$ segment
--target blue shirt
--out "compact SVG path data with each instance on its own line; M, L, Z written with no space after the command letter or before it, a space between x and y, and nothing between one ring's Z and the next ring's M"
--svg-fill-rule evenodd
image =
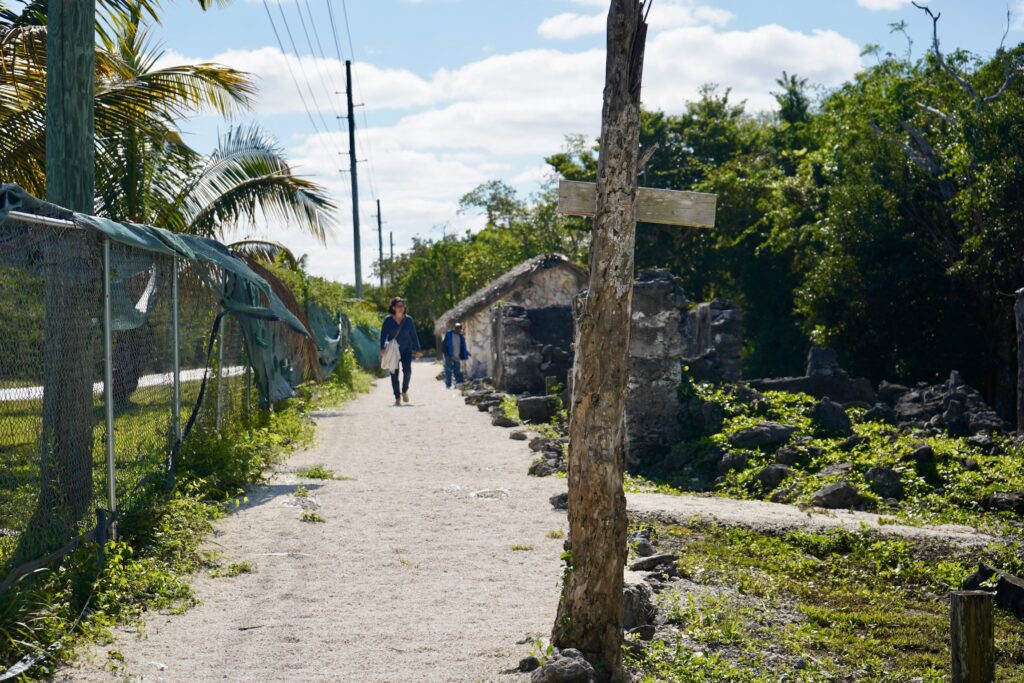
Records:
M470 356L468 350L464 333L458 335L461 339L460 348L457 357L453 345L453 338L455 333L452 329L446 332L443 343L445 357L460 360L467 360Z
M385 348L386 342L396 337L396 332L400 353L405 354L421 350L420 344L414 321L411 316L405 316L399 329L399 323L390 315L384 319L381 330L380 343L381 349Z

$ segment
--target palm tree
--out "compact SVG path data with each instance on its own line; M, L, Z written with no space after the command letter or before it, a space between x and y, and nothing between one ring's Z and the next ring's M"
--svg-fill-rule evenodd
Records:
M278 145L256 126L233 127L221 140L213 155L203 156L184 143L175 124L191 114L210 113L231 117L249 108L256 90L248 74L213 63L155 68L160 56L143 24L144 15L153 12L151 3L108 0L108 10L102 14L96 56L97 214L120 220L150 223L176 231L221 237L229 228L264 217L271 220L289 222L323 240L332 225L334 205L320 186L293 173ZM46 1L30 0L19 14L7 9L0 0L0 131L0 165L7 181L16 182L36 196L45 196Z

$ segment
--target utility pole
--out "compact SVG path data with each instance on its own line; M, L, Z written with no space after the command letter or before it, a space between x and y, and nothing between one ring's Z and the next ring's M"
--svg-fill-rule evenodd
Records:
M353 91L351 65L351 60L346 60L347 105L350 151L349 149L353 222L353 231L354 239L353 244L355 263L355 278L356 298L363 298L361 263L360 219L359 221L357 163L355 133L355 122L353 98Z
M378 240L379 244L379 266L380 286L383 290L384 282L384 271L383 273L384 263L383 243L382 234L382 221L380 200L376 199L377 207Z

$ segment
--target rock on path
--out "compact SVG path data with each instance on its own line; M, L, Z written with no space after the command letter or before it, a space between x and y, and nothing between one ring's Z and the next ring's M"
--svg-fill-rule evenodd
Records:
M822 531L839 528L855 531L865 527L884 535L896 536L919 542L958 546L966 548L984 547L998 539L966 526L949 524L932 526L917 526L895 523L893 517L866 512L845 510L802 509L796 506L753 500L738 500L712 496L670 496L659 494L628 494L626 507L631 514L648 516L668 522L682 523L695 518L718 523L725 526L742 527L768 533L780 533L797 530Z
M319 463L354 481L310 481L282 472L250 496L250 504L219 523L214 547L228 563L249 559L259 567L256 573L227 578L196 577L194 585L202 604L182 616L154 615L146 620L142 638L121 632L114 644L90 648L75 667L56 677L56 681L349 681L358 683L428 681L514 681L529 678L506 674L531 648L516 641L549 634L557 603L562 540L545 537L545 531L566 528L565 511L554 511L547 499L566 488L562 479L538 480L525 474L533 453L491 426L489 416L465 405L459 393L445 391L432 364L416 363L409 407L391 407L390 383L381 380L371 392L320 418L316 448L292 456L286 472ZM310 489L326 524L302 522L291 493L299 483ZM106 651L113 649L123 654L124 663L111 672ZM513 545L532 546L532 550L512 550Z

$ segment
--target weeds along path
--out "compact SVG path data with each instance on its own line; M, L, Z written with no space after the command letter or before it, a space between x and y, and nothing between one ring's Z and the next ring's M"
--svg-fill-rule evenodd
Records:
M202 604L183 615L153 615L145 621L142 636L120 631L114 644L91 648L74 668L55 678L70 681L350 681L356 683L442 681L513 681L527 678L500 672L514 668L531 647L516 641L548 634L557 602L562 541L546 533L567 528L565 513L552 510L547 498L566 489L564 480L527 477L530 450L491 425L488 416L464 404L461 396L434 379L436 364L415 364L410 406L393 407L389 381L378 381L373 390L333 412L320 413L316 447L298 454L238 511L219 523L213 546L227 563L250 561L257 571L224 578L197 576L194 585ZM298 471L319 464L350 480L324 481L301 478ZM304 501L324 522L301 521ZM307 499L293 495L300 484L310 491Z

